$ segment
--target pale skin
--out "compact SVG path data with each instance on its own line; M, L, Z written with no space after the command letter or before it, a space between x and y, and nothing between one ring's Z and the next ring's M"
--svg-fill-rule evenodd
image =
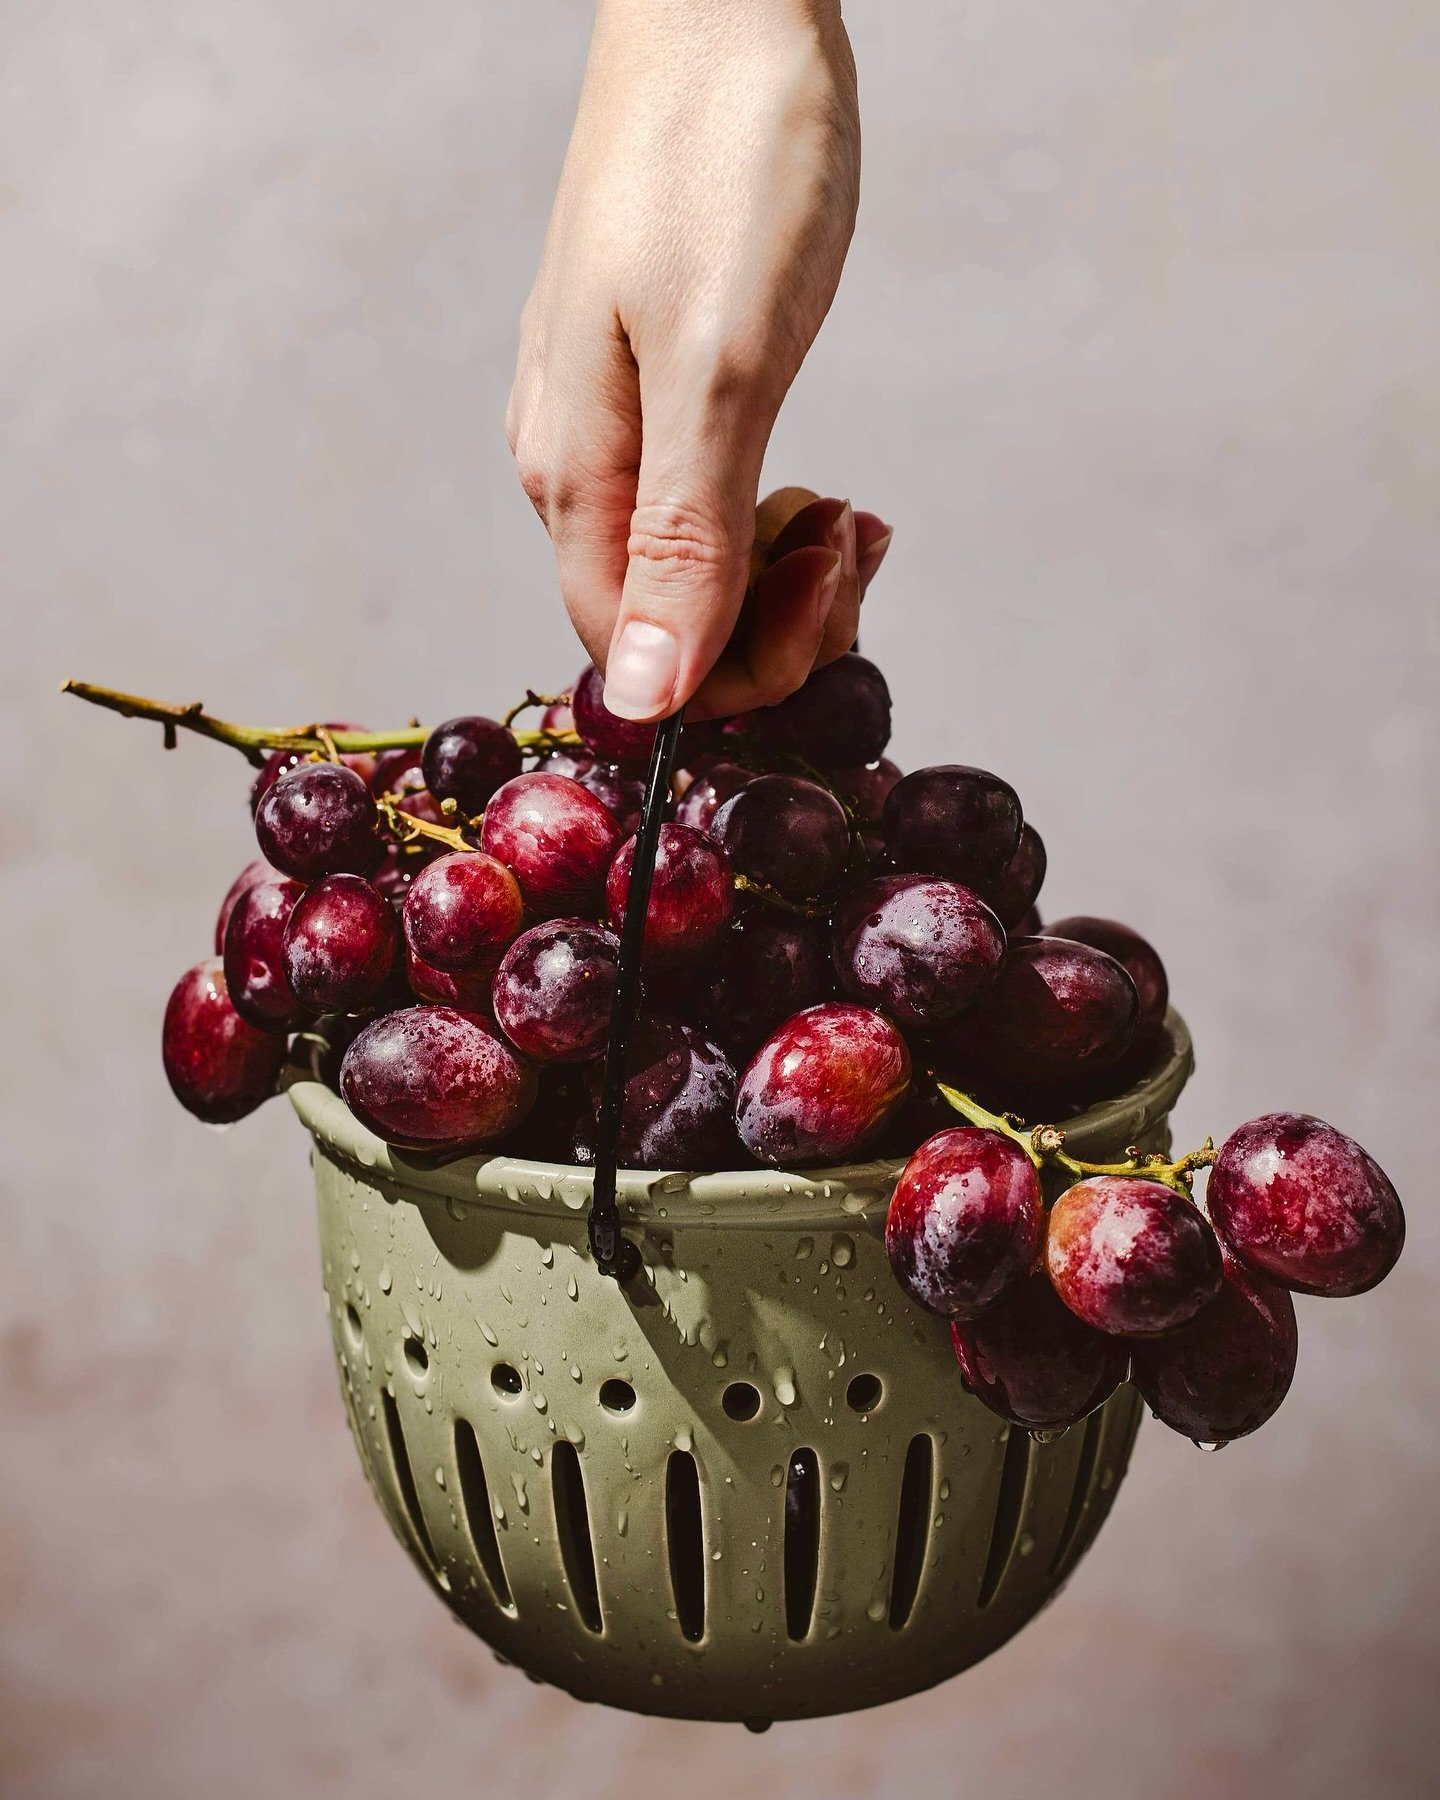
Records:
M779 556L741 617L751 560L761 466L777 412L832 302L851 237L858 195L860 143L854 63L836 0L600 0L579 106L536 280L522 317L518 365L506 423L522 483L552 537L564 603L586 650L606 675L606 704L624 718L656 720L685 704L692 719L725 715L779 700L854 642L862 594L889 545L889 526L839 499L817 500L789 524Z

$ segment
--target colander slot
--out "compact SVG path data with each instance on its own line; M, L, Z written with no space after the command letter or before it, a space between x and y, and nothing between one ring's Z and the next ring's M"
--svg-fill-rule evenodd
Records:
M552 1483L557 1532L566 1578L578 1612L585 1626L594 1633L602 1632L603 1624L599 1600L596 1569L583 1477L576 1448L568 1440L560 1439L552 1449Z
M1104 1413L1097 1408L1086 1420L1074 1484L1061 1534L1048 1571L1054 1575L1065 1562L1074 1544L1086 1512L1097 1463L1101 1436L1104 1429Z
M811 1448L799 1448L790 1457L786 1488L784 1548L784 1577L787 1630L789 1638L798 1642L807 1635L811 1622L818 1575L820 1524L819 1460Z
M514 1602L502 1562L486 1477L475 1433L468 1419L456 1418L454 1430L454 1450L462 1501L473 1546L492 1593L502 1608L514 1612Z
M668 1459L666 1479L666 1524L671 1582L677 1616L684 1637L697 1643L704 1635L706 1598L705 1585L706 1572L703 1533L703 1516L698 1469L693 1455L676 1449Z
M977 1601L978 1608L986 1608L993 1599L1010 1561L1018 1537L1032 1454L1032 1441L1027 1431L1012 1424L1007 1438L991 1540Z
M433 1569L438 1562L422 1511L395 1399L387 1390L381 1389L381 1399L389 1450L399 1492L410 1525L426 1560Z
M933 1441L927 1433L914 1436L908 1446L902 1477L896 1526L889 1617L890 1628L897 1630L907 1624L913 1610L928 1549L931 1524L934 1453Z

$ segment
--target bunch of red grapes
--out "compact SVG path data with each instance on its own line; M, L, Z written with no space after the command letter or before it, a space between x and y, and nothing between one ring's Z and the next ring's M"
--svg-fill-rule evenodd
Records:
M1210 1444L1254 1430L1284 1398L1296 1359L1291 1291L1358 1294L1388 1273L1404 1242L1395 1190L1360 1146L1317 1119L1278 1113L1250 1122L1225 1143L1209 1179L1207 1220L1189 1193L1197 1158L1093 1172L1063 1156L1063 1134L1020 1130L1017 1116L1056 1121L1135 1084L1168 1050L1166 971L1151 945L1119 923L1080 916L1042 927L1036 908L1046 851L1009 783L975 766L943 765L904 774L887 759L891 696L875 664L851 652L776 707L685 731L645 919L642 1003L627 1062L619 1148L625 1165L655 1170L827 1166L860 1156L908 1158L888 1214L887 1245L898 1279L917 1303L950 1320L965 1384L1000 1415L1039 1433L1064 1429L1102 1402L1128 1374L1164 1422ZM486 1147L564 1162L591 1163L623 918L654 729L611 715L590 666L522 748L507 725L475 715L446 720L420 745L368 755L271 755L252 793L260 853L224 897L214 956L182 977L165 1012L164 1065L181 1103L214 1124L239 1119L276 1091L291 1045L324 1040L333 1060L321 1063L360 1122L401 1150L441 1157ZM1082 1177L1047 1208L1040 1173L1052 1166Z

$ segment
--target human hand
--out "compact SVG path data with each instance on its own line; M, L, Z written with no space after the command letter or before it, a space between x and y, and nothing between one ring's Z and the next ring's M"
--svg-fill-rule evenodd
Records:
M564 602L586 650L607 675L606 704L624 718L656 720L688 701L692 718L719 716L779 700L853 642L862 583L888 545L887 527L841 502L821 502L789 537L799 542L762 575L737 632L756 531L754 509L761 464L778 409L832 301L855 220L860 136L853 59L835 0L601 0L576 121L535 285L522 317L519 362L506 425L523 484L553 538Z

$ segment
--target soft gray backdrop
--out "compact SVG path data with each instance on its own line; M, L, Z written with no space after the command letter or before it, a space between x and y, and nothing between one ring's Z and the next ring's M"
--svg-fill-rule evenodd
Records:
M898 698L898 758L979 760L1012 778L1052 849L1046 909L1117 912L1162 945L1202 1058L1178 1125L1187 1141L1273 1106L1303 1105L1357 1132L1391 1170L1410 1205L1412 1247L1392 1282L1367 1300L1303 1304L1301 1371L1287 1408L1263 1435L1212 1459L1154 1427L1106 1533L1060 1603L986 1667L888 1712L749 1736L585 1710L498 1667L439 1610L386 1532L349 1448L323 1325L303 1140L283 1105L218 1138L184 1118L164 1090L155 1037L170 981L205 949L214 902L249 850L240 761L58 700L58 679L77 674L259 720L438 718L570 677L576 663L540 532L509 470L501 426L515 327L563 149L587 28L580 0L392 6L375 0L7 0L0 94L0 339L3 428L4 1190L0 1358L0 1788L21 1800L475 1793L616 1800L676 1790L711 1800L756 1781L787 1800L1069 1795L1394 1800L1436 1791L1438 1358L1434 1146L1440 982L1440 509L1440 241L1435 230L1440 17L1429 0L911 1L853 8L868 137L861 227L839 300L776 434L772 475L844 494L896 521L895 548L864 625Z

